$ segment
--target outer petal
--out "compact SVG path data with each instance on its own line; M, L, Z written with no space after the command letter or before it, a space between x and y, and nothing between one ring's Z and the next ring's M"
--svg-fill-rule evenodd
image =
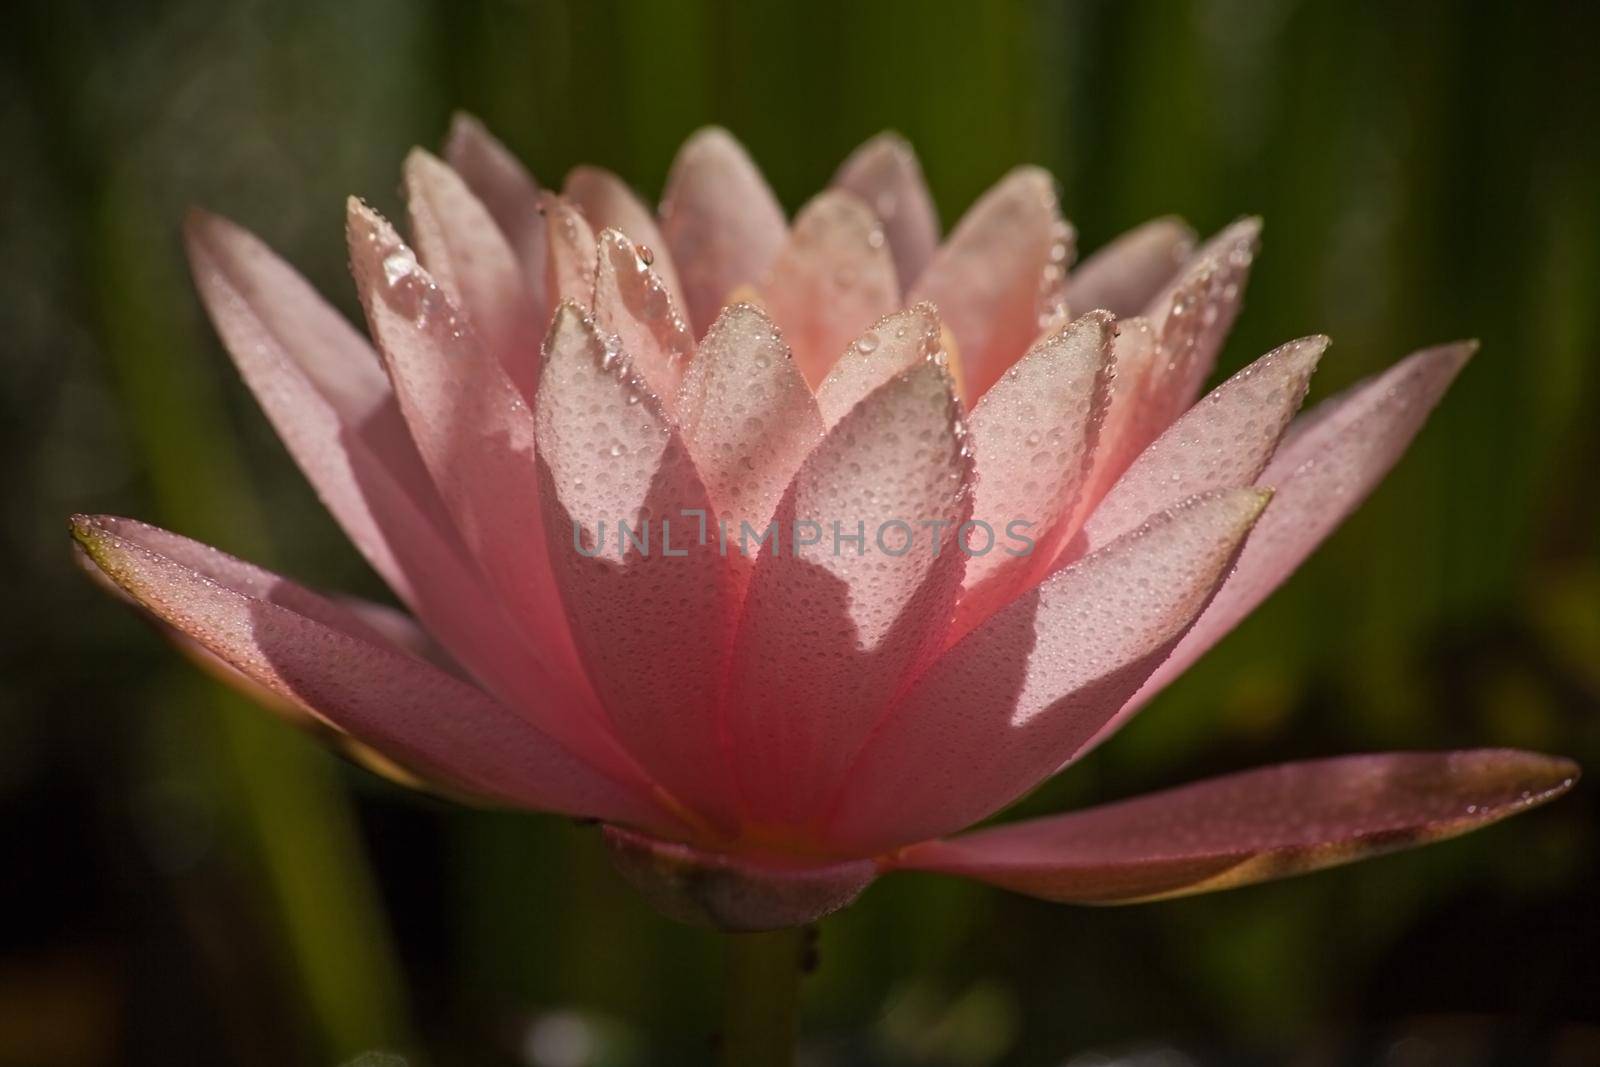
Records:
M254 681L406 767L468 793L511 804L654 826L673 825L651 802L574 758L520 715L498 704L485 694L394 648L343 610L290 582L169 534L120 520L79 517L73 522L73 534L98 566L139 604ZM165 554L176 549L203 570Z
M1118 717L1094 741L1098 743L1253 611L1362 502L1403 453L1475 348L1475 343L1458 343L1417 352L1378 376L1317 407L1292 425L1285 442L1257 481L1276 490L1275 504L1241 555L1237 569L1191 631ZM1310 427L1298 433L1293 427L1302 421Z
M310 286L254 237L221 218L196 214L188 221L187 238L197 286L239 370L316 491L371 565L467 667L502 696L526 695L534 664L526 649L508 632L500 610L465 557L458 537L410 437L376 353Z
M444 511L402 419L386 376L373 348L311 286L255 236L223 218L196 211L186 220L185 239L196 285L221 339L283 441L354 544L399 595L411 600L411 583L362 486L372 477L383 477L411 499L413 509L443 519Z
M547 247L544 216L539 210L539 186L518 160L472 116L459 111L453 116L445 147L445 157L493 217L521 263L532 301L539 313L540 324L547 320L552 303L545 290Z
M1070 531L1111 390L1114 323L1107 312L1094 312L1079 319L1059 333L1035 346L976 405L969 420L977 470L973 520L986 522L992 544L988 551L972 557L967 564L962 600L951 635L952 641L1013 597L1018 590L1042 577Z
M1144 517L1198 492L1251 485L1266 466L1306 393L1310 378L1329 342L1321 336L1290 342L1270 352L1225 381L1182 416L1132 464L1086 522L1077 554L1095 550L1139 524Z
M971 468L958 409L942 367L926 362L892 379L844 417L803 464L776 512L776 544L763 550L749 585L726 704L746 815L759 827L792 827L816 819L847 764L890 697L940 647L960 581L964 558L954 543L957 527L968 517Z
M681 280L691 321L698 332L704 332L734 291L763 279L785 240L787 227L781 206L745 150L726 130L710 126L688 138L672 166L661 208L662 230Z
M579 208L595 231L613 229L626 235L629 240L646 251L642 253L677 305L683 306L683 293L669 249L653 213L623 180L608 170L591 166L579 166L570 171L563 188L563 196Z
M515 254L492 217L461 178L443 162L422 149L413 149L405 164L405 186L408 206L419 259L454 302L463 308L479 340L498 359L525 398L531 398L538 378L537 354L545 323Z
M1210 239L1148 309L1147 314L1158 338L1161 357L1139 413L1151 425L1147 435L1151 439L1192 405L1215 365L1218 354L1241 307L1245 284L1259 244L1261 224L1256 217L1237 221Z
M587 308L593 303L596 282L597 244L593 229L573 204L564 198L545 193L540 196L540 208L545 218L548 243L545 284L552 311L562 302L570 301Z
M482 349L456 309L385 222L359 202L352 202L349 222L352 267L371 328L384 355L404 413L428 467L475 558L529 642L550 680L571 704L592 706L567 627L561 618L544 542L534 462L534 418L498 361ZM548 726L566 743L587 745L603 740L597 713Z
M969 404L983 394L1025 351L1057 313L1074 242L1073 230L1061 218L1053 181L1048 173L1034 166L1014 169L972 206L916 283L910 299L932 301L955 338L963 371L965 398Z
M733 620L731 574L714 538L706 534L711 502L682 442L630 366L625 352L609 348L577 308L563 304L552 327L536 411L540 452L539 475L551 537L550 556L580 651L621 739L673 795L726 830L733 824L731 785L716 725L716 704L725 672ZM627 523L637 536L625 544L620 524Z
M1310 871L1453 837L1554 799L1572 786L1580 771L1568 760L1512 750L1478 750L1443 753L1392 753L1293 763L1213 779L1135 799L1059 816L1030 820L911 847L893 859L893 866L963 875L1051 901L1121 903L1207 892Z
M617 869L658 910L677 921L738 932L780 929L811 923L851 903L875 877L878 869L870 859L809 866L775 865L723 854L709 853L685 845L662 841L615 827L605 827L605 840Z
M940 228L937 213L912 146L903 138L893 133L882 133L866 142L847 158L833 179L833 186L850 192L861 198L881 220L894 260L901 288L913 285L937 249Z
M861 332L900 306L900 295L893 262L880 223L867 206L851 193L835 190L821 193L800 210L786 246L781 250L763 287L766 307L793 350L798 368L813 387L821 382L849 345Z
M845 351L816 391L817 403L826 425L830 428L870 394L896 376L927 361L948 362L942 347L941 327L932 304L922 303L885 317L858 337Z
M749 523L754 537L770 520L781 495L806 455L822 438L824 429L817 405L779 332L760 309L742 302L726 308L706 334L684 379L677 406L678 428L709 490L719 518L728 524L727 540L737 545L744 523Z
M1175 217L1164 217L1153 220L1123 234L1088 258L1070 276L1065 293L1066 305L1078 312L1104 308L1123 318L1139 314L1173 278L1194 251L1195 233L1182 220Z
M1248 488L1195 498L1044 582L969 634L921 677L885 719L855 762L825 838L850 853L870 854L965 827L1009 803L1065 764L1142 683L1199 613L1220 582L1269 496Z
M685 367L694 350L694 337L663 280L640 257L635 243L619 231L609 228L598 237L598 264L595 275L593 310L595 325L602 334L614 336L652 392L671 412Z

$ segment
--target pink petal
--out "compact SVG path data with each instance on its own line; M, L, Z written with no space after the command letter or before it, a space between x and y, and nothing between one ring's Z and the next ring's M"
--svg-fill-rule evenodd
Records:
M570 301L584 307L590 307L594 299L598 249L593 229L573 204L564 198L545 193L540 196L540 209L544 215L548 242L545 284L552 310L561 303Z
M1154 332L1145 318L1135 317L1118 321L1113 348L1114 382L1092 461L1092 471L1083 494L1085 508L1092 509L1134 460L1165 427L1156 423L1146 403L1157 376L1160 349Z
M1477 345L1460 342L1417 352L1374 378L1322 404L1296 421L1256 484L1275 488L1275 502L1241 555L1237 568L1192 630L1116 719L1094 741L1100 742L1253 611L1358 506L1398 460ZM1295 427L1303 422L1310 428L1297 433Z
M912 146L902 137L885 132L864 143L846 159L832 181L833 186L855 194L870 207L882 223L894 260L900 287L910 288L937 250L940 228L937 213Z
M821 382L852 340L901 304L893 262L880 224L869 208L851 193L827 190L808 203L797 216L787 244L779 253L763 289L766 307L794 352L797 366L812 386Z
M531 398L538 378L538 351L545 324L544 312L537 306L514 252L488 211L456 173L434 156L415 148L405 161L405 190L419 259L452 300L464 310L480 342L495 355L524 396Z
M910 299L932 301L955 339L964 379L965 399L973 403L1026 351L1059 307L1074 238L1073 229L1061 219L1053 179L1037 167L1022 167L1009 173L971 207L916 283Z
M579 648L621 739L671 794L725 830L733 824L731 783L716 723L716 705L725 671L733 621L731 572L707 526L714 520L708 495L678 435L629 365L625 352L609 348L577 307L562 305L552 327L536 411L540 457L539 471L551 535L550 556ZM646 540L623 547L622 522Z
M969 513L971 465L955 400L944 368L929 361L901 374L865 399L838 423L802 466L775 513L777 544L762 551L749 585L726 704L746 814L758 825L798 825L816 817L882 707L911 673L927 662L941 644L961 578L964 557L955 544L956 529ZM844 539L861 534L861 545Z
M369 563L465 665L502 695L527 694L532 663L525 648L506 633L501 612L464 556L460 541L405 426L387 379L371 347L298 276L257 239L222 218L195 213L188 221L186 235L197 286L239 370L317 492Z
M241 374L313 486L360 551L400 596L412 600L411 584L362 487L374 477L384 477L411 500L411 509L442 517L444 512L397 408L389 382L372 347L291 268L253 235L223 218L196 211L186 220L185 239L195 281L207 310Z
M748 154L726 130L709 126L687 139L673 164L661 207L662 230L683 286L690 319L697 332L704 332L736 289L756 284L765 276L788 233L783 210Z
M257 683L422 776L498 802L657 827L676 825L643 795L578 760L522 717L484 694L388 644L335 605L286 580L169 534L120 519L79 517L73 521L73 534L99 567L142 606Z
M539 311L541 324L548 319L553 304L545 291L547 244L544 215L539 210L539 186L517 159L472 116L458 111L453 117L445 148L445 157L493 217L521 263L533 303Z
M1150 421L1157 434L1193 404L1215 365L1218 354L1241 307L1246 281L1258 247L1261 224L1258 218L1244 218L1226 228L1203 245L1190 262L1149 307L1147 315L1158 338L1161 353L1156 375L1140 416Z
M1270 494L1245 488L1194 498L1042 583L975 629L920 678L875 732L853 767L829 826L826 840L853 853L870 854L963 828L1003 807L1064 765L1141 684L1195 618L1222 579Z
M605 335L614 336L652 392L671 410L682 380L683 370L694 350L694 337L665 285L658 275L640 258L635 244L620 232L609 228L598 237L598 265L595 277L593 311L596 328Z
M1195 493L1253 484L1267 464L1304 397L1311 377L1329 341L1320 336L1290 342L1273 350L1220 385L1187 412L1139 456L1086 521L1078 554L1093 551L1138 525L1147 516Z
M348 226L352 268L371 329L386 360L403 411L424 460L468 546L548 674L568 690L564 697L580 704L585 684L561 611L546 553L534 461L534 417L497 360L483 350L458 310L384 220L359 202L351 201ZM592 730L594 724L572 723L570 729Z
M1035 819L914 846L894 857L893 866L968 876L1043 899L1063 902L1122 903L1207 892L1311 871L1457 836L1554 799L1572 787L1580 771L1571 761L1515 750L1493 749L1437 753L1399 753L1353 756L1280 765L1217 778L1145 796L1059 816Z
M825 424L830 428L866 397L896 376L925 362L943 360L941 326L932 304L922 303L885 317L858 337L845 351L816 391L816 400Z
M606 845L618 870L658 911L680 922L738 932L782 929L811 923L848 905L875 879L878 868L870 859L811 865L796 865L703 851L684 844L664 841L609 825L604 831Z
M1172 216L1153 220L1123 234L1088 258L1070 275L1065 293L1066 303L1076 314L1102 307L1123 318L1141 313L1192 255L1196 234L1181 220Z
M817 405L780 334L764 313L753 305L742 303L728 306L706 333L686 374L677 405L678 428L708 488L719 519L726 521L735 544L745 522L757 533L770 521L781 495L806 455L822 438L824 429Z
M1039 344L1004 374L971 411L970 426L977 476L973 516L993 530L991 550L968 560L962 598L950 640L957 638L1010 600L1018 591L1042 578L1069 533L1112 387L1113 320L1107 312L1095 312L1081 317L1062 331Z
M610 229L618 230L639 248L677 305L683 306L684 296L670 252L653 213L624 181L611 172L600 167L578 166L568 173L562 195L581 211L595 231Z

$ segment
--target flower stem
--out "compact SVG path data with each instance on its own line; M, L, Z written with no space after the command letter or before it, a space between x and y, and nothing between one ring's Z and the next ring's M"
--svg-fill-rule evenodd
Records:
M771 932L724 935L726 964L724 1016L722 1034L722 1061L729 1067L793 1067L799 987L807 944L806 928L798 927Z

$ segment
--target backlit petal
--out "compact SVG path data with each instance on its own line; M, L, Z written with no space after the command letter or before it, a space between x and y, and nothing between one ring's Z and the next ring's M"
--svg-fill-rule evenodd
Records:
M965 398L971 405L1027 350L1059 308L1075 236L1061 217L1053 179L1037 167L1021 167L1008 174L969 209L912 289L911 300L930 300L954 336L962 364Z
M678 402L677 424L712 497L719 518L728 524L730 540L737 540L743 522L760 532L772 516L779 499L803 459L822 438L824 430L816 402L794 362L781 334L760 309L742 302L726 308L706 334L684 379Z
M1183 221L1172 216L1153 220L1123 234L1088 258L1070 274L1065 293L1066 304L1076 313L1105 308L1120 317L1139 315L1191 256L1195 244L1195 233Z
M969 512L971 466L958 409L942 366L927 361L895 377L843 417L801 467L776 513L776 545L762 550L746 598L726 705L746 813L759 825L792 827L815 817L888 699L942 644L965 562L953 539Z
M670 793L724 829L732 824L731 783L716 726L716 704L725 672L733 620L731 571L708 527L713 517L709 497L682 441L628 361L626 352L609 346L577 307L562 305L552 327L536 411L540 452L539 473L550 537L550 557L579 649L620 738Z
M697 334L703 334L735 291L763 279L786 238L787 228L782 208L746 150L725 130L710 126L688 138L672 166L661 207L661 228L680 276L691 322Z
M1030 820L911 847L896 857L893 866L962 875L1056 902L1121 903L1201 893L1302 873L1457 836L1554 799L1570 788L1580 772L1571 761L1516 750L1473 750L1460 752L1363 755L1281 765L1213 779L1125 801L1058 816Z
M415 148L405 162L405 188L413 235L419 260L455 303L464 310L480 342L493 353L525 397L531 398L538 378L537 356L545 324L514 252L486 208L453 170L429 153Z
M830 823L829 840L855 851L870 853L960 829L1000 809L1067 763L1152 672L1210 598L1269 497L1264 491L1243 488L1194 498L1045 581L979 626L935 663L896 705L850 770L848 784Z
M326 600L279 577L188 541L191 566L165 554L184 540L122 519L75 518L73 534L98 566L139 604L257 683L426 778L503 803L654 826L673 825L648 799L580 762L523 717L470 686L393 647Z
M783 334L804 377L814 387L821 382L857 335L900 306L900 295L893 262L880 224L869 208L850 192L826 191L809 202L798 214L788 241L778 255L763 288L766 309Z
M833 186L855 194L871 208L882 224L892 252L901 289L910 289L933 256L939 241L939 219L912 145L896 134L883 133L864 143L847 158L833 179Z
M677 304L683 305L683 294L671 254L653 213L625 182L610 171L594 166L578 166L569 171L562 194L581 211L596 232L608 229L618 230L638 247Z

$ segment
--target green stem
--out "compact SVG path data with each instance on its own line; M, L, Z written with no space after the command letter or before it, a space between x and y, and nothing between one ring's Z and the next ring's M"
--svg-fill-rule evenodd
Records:
M806 951L806 929L801 927L771 932L725 935L725 995L722 1037L722 1061L729 1067L793 1067L800 980Z

